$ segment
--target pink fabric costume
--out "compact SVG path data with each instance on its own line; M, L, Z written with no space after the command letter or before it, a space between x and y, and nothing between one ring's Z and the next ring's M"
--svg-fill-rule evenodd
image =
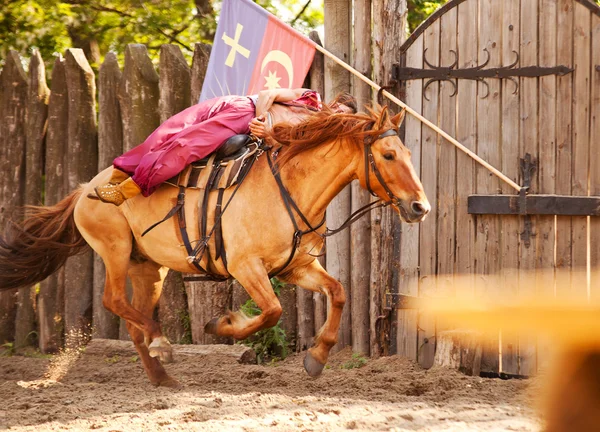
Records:
M255 105L250 97L234 96L224 96L205 101L189 108L168 119L155 130L144 142L113 161L114 167L129 174L140 188L144 196L148 196L162 183L182 171L187 165L208 155L219 148L227 139L236 134L248 134L250 122L255 115ZM308 90L301 97L290 103L290 105L303 105L313 109L320 109L320 99L318 93Z

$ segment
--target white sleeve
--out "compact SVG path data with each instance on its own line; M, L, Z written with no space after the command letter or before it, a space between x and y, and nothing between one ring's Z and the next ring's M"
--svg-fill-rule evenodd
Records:
M252 101L255 107L256 107L257 102L258 98L258 94L254 94L256 95L250 95L248 96Z

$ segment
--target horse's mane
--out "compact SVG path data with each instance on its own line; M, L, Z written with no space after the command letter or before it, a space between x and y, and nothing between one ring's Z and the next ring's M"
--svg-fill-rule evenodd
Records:
M344 113L335 113L331 108L324 106L322 110L308 115L302 122L295 124L284 122L275 125L268 135L284 147L278 163L281 167L299 154L340 138L345 138L356 145L362 146L363 140L368 136L375 136L380 134L385 130L382 128L374 129L383 111L382 107L367 108L367 113L358 113L354 114Z

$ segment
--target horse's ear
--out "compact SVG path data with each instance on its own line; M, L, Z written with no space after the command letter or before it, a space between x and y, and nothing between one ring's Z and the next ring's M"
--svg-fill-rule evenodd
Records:
M383 107L381 111L380 116L376 124L376 130L383 129L385 126L389 121L389 113L387 105Z
M400 126L404 120L406 112L406 109L402 109L402 111L394 116L391 120L392 124L397 128L401 127Z

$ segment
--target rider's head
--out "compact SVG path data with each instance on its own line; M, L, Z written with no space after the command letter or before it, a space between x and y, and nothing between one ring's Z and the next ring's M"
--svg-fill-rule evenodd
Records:
M342 92L335 97L329 104L329 106L334 112L341 113L357 113L357 102L354 96L346 92Z

